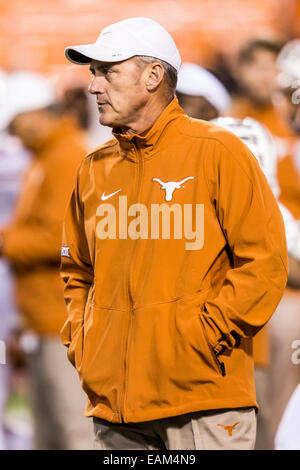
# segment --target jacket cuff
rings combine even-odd
[[[235,337],[231,333],[223,331],[226,329],[221,329],[220,322],[210,316],[207,311],[201,311],[200,315],[202,319],[202,324],[206,334],[209,342],[214,352],[217,356],[226,353],[228,353],[232,350],[236,343]]]

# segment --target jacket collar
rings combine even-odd
[[[151,127],[138,134],[131,134],[129,135],[118,132],[118,129],[113,129],[113,135],[118,140],[120,147],[120,152],[123,157],[134,161],[138,161],[137,149],[142,149],[144,158],[150,158],[155,151],[155,154],[158,148],[160,139],[166,128],[170,123],[185,113],[179,105],[176,97],[174,97]]]

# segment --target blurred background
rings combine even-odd
[[[272,149],[272,178],[276,179],[276,195],[287,211],[293,226],[289,249],[291,270],[288,286],[284,297],[268,327],[255,340],[255,359],[258,400],[261,407],[257,448],[266,449],[274,448],[274,439],[287,403],[300,379],[300,365],[292,361],[293,343],[300,339],[300,244],[296,227],[300,218],[300,124],[298,104],[291,100],[300,82],[300,49],[296,41],[291,58],[284,46],[300,37],[300,0],[111,0],[107,2],[101,0],[0,0],[0,339],[6,346],[5,364],[0,364],[0,449],[63,448],[89,448],[90,443],[84,441],[87,430],[80,420],[84,410],[79,381],[75,375],[69,378],[68,389],[79,394],[73,409],[79,410],[77,429],[82,429],[81,437],[72,429],[63,429],[67,416],[61,421],[61,409],[66,410],[60,379],[65,373],[49,366],[49,358],[55,358],[56,364],[66,361],[66,370],[72,369],[60,347],[59,332],[65,317],[59,273],[60,234],[64,211],[72,190],[77,167],[87,151],[109,139],[110,129],[99,126],[95,98],[86,94],[90,76],[88,68],[69,64],[63,55],[65,46],[94,42],[104,26],[129,17],[146,16],[159,22],[173,35],[183,61],[189,65],[183,69],[178,85],[178,97],[181,105],[190,116],[209,120],[222,115],[242,119],[249,117],[264,125],[270,133],[276,150]],[[51,414],[54,422],[44,430]]]
[[[242,43],[251,38],[258,36],[278,37],[284,40],[296,37],[300,30],[300,8],[298,0],[225,0],[183,0],[171,1],[151,0],[147,1],[139,0],[111,0],[109,3],[97,0],[31,0],[24,2],[20,0],[13,0],[9,2],[1,0],[0,5],[0,44],[1,65],[9,70],[14,70],[21,67],[39,72],[48,72],[52,73],[66,65],[62,51],[65,46],[72,44],[93,42],[104,26],[131,16],[147,16],[161,23],[173,36],[184,60],[200,62],[207,66],[213,64],[217,54],[224,54],[231,59]]]

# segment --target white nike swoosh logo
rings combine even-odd
[[[108,195],[107,194],[106,196],[104,191],[103,194],[101,196],[101,200],[103,200],[103,201],[108,199],[109,198],[113,196],[122,190],[120,189],[116,191]]]

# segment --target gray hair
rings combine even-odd
[[[165,81],[172,95],[174,95],[176,90],[177,82],[177,72],[175,68],[168,63],[162,60],[158,59],[154,57],[146,56],[136,56],[137,59],[142,62],[146,64],[149,64],[153,62],[159,62],[162,66],[164,70],[165,74]]]

